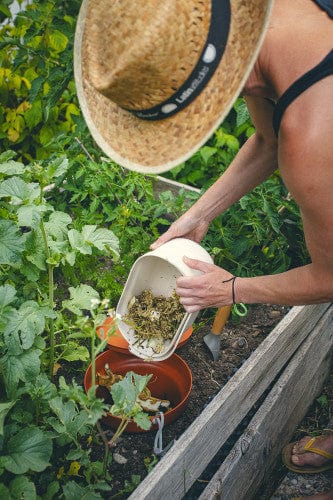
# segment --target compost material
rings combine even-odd
[[[168,339],[172,339],[177,331],[185,313],[184,307],[180,304],[178,295],[174,292],[170,297],[160,296],[154,296],[151,290],[143,290],[139,295],[132,298],[128,305],[128,313],[122,317],[122,320],[134,329],[134,334],[138,344],[141,345],[144,341],[148,341],[148,345],[152,347],[155,353],[161,352],[164,347],[164,341]]]

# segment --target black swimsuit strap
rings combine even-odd
[[[322,10],[326,11],[329,16],[333,18],[333,1],[331,0],[314,0],[315,2]]]
[[[320,63],[298,79],[284,92],[275,105],[273,117],[273,129],[277,137],[279,130],[282,117],[286,109],[300,94],[313,85],[313,84],[326,77],[333,74],[333,49]]]

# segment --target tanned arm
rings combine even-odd
[[[237,302],[252,303],[266,303],[295,305],[328,302],[333,301],[333,140],[333,118],[325,110],[325,103],[329,102],[328,98],[321,100],[321,109],[315,95],[308,105],[300,101],[286,112],[281,127],[279,141],[279,162],[282,175],[287,187],[298,204],[301,211],[307,245],[312,260],[311,264],[279,274],[248,278],[238,277],[235,282],[235,297]],[[216,215],[228,205],[237,199],[238,195],[265,178],[274,168],[270,164],[275,162],[271,125],[266,122],[268,114],[263,111],[265,107],[259,103],[265,100],[251,97],[247,101],[257,132],[244,146],[226,173],[212,188],[216,204],[212,209],[208,199],[201,207],[201,217]],[[222,282],[231,277],[229,272],[214,265],[205,264],[192,259],[185,259],[186,263],[191,267],[202,271],[202,275],[194,278],[182,277],[177,280],[177,291],[183,304],[188,312],[193,312],[205,307],[226,305],[231,303],[231,284]],[[230,193],[227,203],[218,201],[216,184],[220,186],[220,192],[226,190]],[[324,119],[314,121],[312,117],[321,112]],[[231,188],[239,179],[242,187]],[[241,175],[245,175],[245,180],[240,181]]]

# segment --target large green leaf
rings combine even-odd
[[[11,160],[8,161],[0,164],[0,173],[3,173],[9,176],[14,175],[18,175],[24,172],[24,165],[21,163]]]
[[[63,486],[63,492],[65,500],[78,500],[76,499],[85,500],[101,500],[103,497],[99,494],[86,487],[85,488],[79,485],[72,480]]]
[[[65,157],[60,157],[48,163],[46,168],[46,172],[47,178],[51,181],[55,178],[59,177],[65,174],[68,169],[69,165],[69,160]]]
[[[45,223],[45,227],[47,234],[58,240],[63,240],[67,234],[67,227],[72,221],[71,217],[67,214],[59,211],[55,211],[49,216],[49,221]]]
[[[45,328],[45,322],[46,318],[55,318],[55,312],[47,306],[40,306],[37,302],[31,301],[27,301],[23,303],[18,311],[12,311],[10,318],[4,330],[4,336],[7,347],[9,350],[10,354],[19,353],[17,348],[18,346],[24,350],[29,349],[34,343],[35,337],[43,333]]]
[[[17,212],[18,220],[18,226],[26,226],[35,229],[39,226],[43,213],[44,213],[50,210],[49,206],[43,205],[28,204],[22,206],[18,208]]]
[[[9,498],[12,500],[22,499],[27,500],[36,500],[37,498],[36,489],[34,483],[27,478],[29,477],[23,476],[18,476],[9,484],[11,497]]]
[[[95,225],[85,225],[81,232],[73,229],[68,232],[68,238],[72,248],[83,254],[92,254],[92,246],[102,251],[111,251],[118,256],[119,254],[119,241],[112,231],[104,228],[99,228]]]
[[[30,470],[33,471],[40,472],[50,465],[49,461],[52,453],[52,442],[50,436],[37,427],[30,427],[21,430],[8,441],[5,445],[4,455],[0,459],[0,463],[9,471],[15,474],[23,474]]]
[[[15,403],[15,401],[8,401],[10,402],[0,403],[0,435],[3,435],[4,431],[4,424],[5,418],[8,413],[12,407]]]
[[[85,362],[89,361],[90,357],[90,355],[89,351],[85,346],[81,345],[79,345],[75,342],[67,342],[65,349],[61,355],[61,359],[65,359],[67,361],[81,361]]]
[[[76,439],[78,435],[81,435],[87,432],[87,426],[91,426],[92,422],[90,421],[88,413],[84,411],[79,411],[76,407],[74,401],[69,401],[63,402],[61,397],[57,396],[49,401],[50,407],[57,416],[58,420],[50,418],[49,421],[55,430],[60,434],[68,434],[72,439]]]
[[[74,288],[69,286],[70,300],[63,300],[62,306],[68,309],[74,313],[78,315],[82,314],[82,310],[91,310],[92,306],[92,300],[100,300],[99,293],[90,286],[85,284],[81,284]]]
[[[46,270],[46,252],[43,237],[41,232],[38,228],[27,235],[26,244],[26,252],[25,256],[28,261],[36,266],[39,270],[44,271]]]
[[[7,394],[10,398],[14,398],[19,381],[32,381],[36,378],[40,371],[40,356],[42,352],[40,349],[32,349],[25,351],[18,355],[11,355],[7,353],[0,359],[0,368],[3,374]]]
[[[148,375],[142,376],[131,371],[126,373],[125,377],[120,381],[112,385],[111,392],[114,403],[111,409],[111,412],[117,415],[126,414],[124,415],[130,416],[132,411],[137,407],[137,398],[142,391],[146,386],[151,376]]]
[[[87,242],[84,237],[80,232],[75,229],[72,229],[68,231],[68,239],[72,248],[82,254],[89,255],[92,253],[92,245]]]
[[[104,228],[100,228],[96,229],[97,226],[93,225],[85,225],[82,230],[82,234],[85,240],[97,248],[102,251],[110,250],[119,256],[119,241],[113,232],[109,230]]]
[[[3,286],[0,286],[0,313],[2,313],[2,310],[14,300],[16,293],[16,291],[14,287],[8,284],[7,284]]]
[[[60,241],[49,238],[48,240],[48,244],[51,254],[51,258],[54,257],[58,263],[59,261],[60,256],[64,256],[68,253],[69,247],[68,242],[64,240],[60,240]]]
[[[0,220],[0,264],[17,265],[21,260],[21,255],[24,250],[25,246],[25,236],[20,233],[17,228],[16,224],[11,221],[7,220]]]
[[[0,183],[0,198],[6,197],[10,197],[21,201],[27,200],[32,201],[40,196],[40,189],[39,184],[35,183],[27,183],[18,177],[14,176],[14,177],[9,178]]]

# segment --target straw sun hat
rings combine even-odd
[[[75,78],[80,105],[87,124],[93,137],[105,154],[122,166],[143,173],[157,174],[173,168],[193,155],[208,139],[226,116],[240,92],[257,57],[264,35],[273,0],[83,0],[76,29],[74,54]]]

